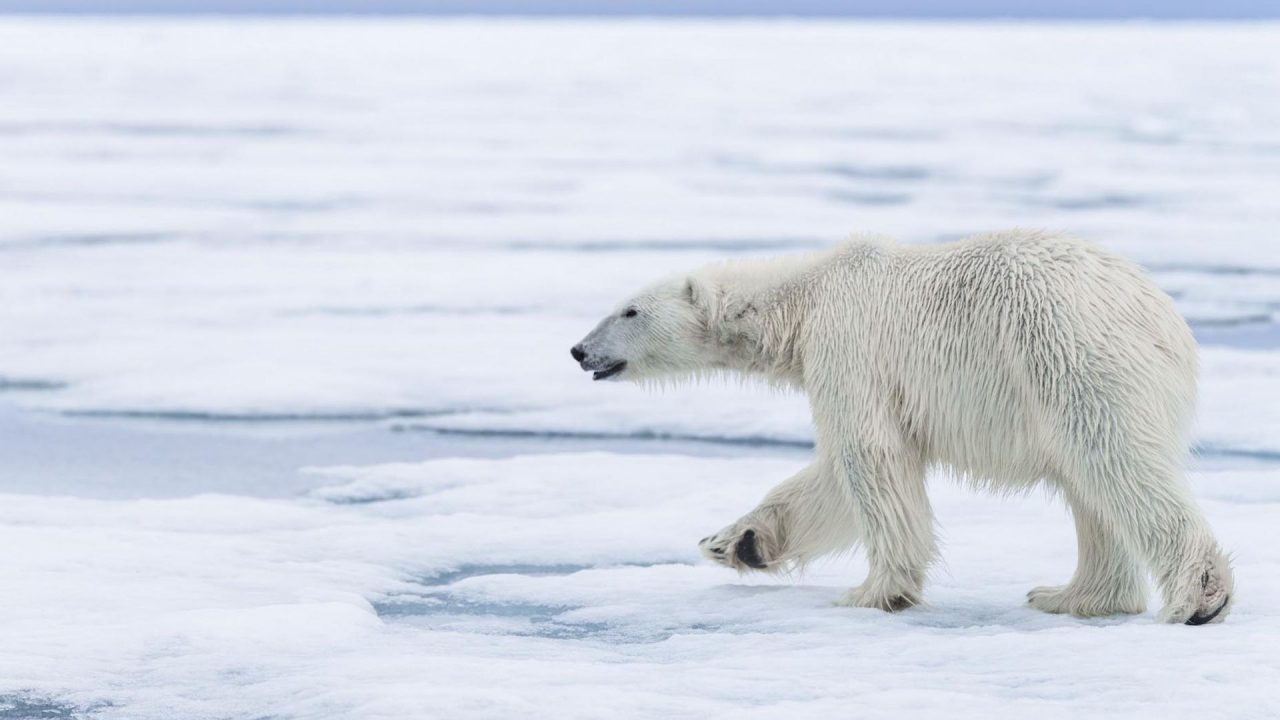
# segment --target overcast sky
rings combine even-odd
[[[1206,18],[1237,19],[1280,18],[1280,0],[773,0],[4,0],[0,0],[0,12],[85,13],[251,13],[278,14],[587,15],[771,16],[954,18]]]

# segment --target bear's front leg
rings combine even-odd
[[[903,446],[877,447],[845,447],[832,461],[836,473],[840,474],[848,485],[869,564],[869,573],[863,584],[847,593],[837,604],[842,606],[876,608],[887,611],[896,611],[920,604],[926,572],[936,553],[932,516],[925,488],[925,467],[919,456]]]
[[[700,541],[699,548],[704,555],[713,561],[742,572],[751,570],[776,571],[802,564],[820,555],[848,547],[856,541],[857,533],[853,523],[853,512],[847,497],[835,483],[830,472],[824,472],[820,463],[813,463],[773,489],[757,507],[732,524]]]

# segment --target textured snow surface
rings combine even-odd
[[[1280,24],[867,24],[824,22],[0,19],[0,31],[0,720],[87,717],[126,720],[610,718],[1263,718],[1280,716],[1280,411]],[[697,560],[695,541],[735,519],[802,463],[812,436],[805,399],[749,385],[715,384],[658,392],[587,379],[567,350],[627,293],[657,278],[720,259],[813,250],[860,230],[925,244],[1010,226],[1057,228],[1091,238],[1144,264],[1189,319],[1203,346],[1196,491],[1236,567],[1237,599],[1227,624],[1198,628],[1159,626],[1152,614],[1087,622],[1026,609],[1025,590],[1070,578],[1076,549],[1068,513],[1041,495],[999,500],[932,479],[944,550],[922,606],[896,615],[831,607],[865,572],[860,555],[822,561],[801,578],[740,577]]]
[[[1280,453],[1274,350],[1280,347],[1280,236],[1280,25],[919,25],[812,23],[413,21],[2,21],[0,32],[0,377],[54,388],[20,398],[24,405],[76,412],[179,417],[393,416],[420,426],[473,432],[683,435],[807,441],[804,402],[736,388],[697,389],[658,399],[635,388],[592,386],[570,361],[566,350],[628,293],[657,278],[721,258],[817,248],[860,230],[926,243],[1014,225],[1059,228],[1095,239],[1148,265],[1205,339],[1205,403],[1231,409],[1231,424],[1210,412],[1198,439],[1204,446]]]
[[[743,576],[698,562],[694,542],[742,513],[798,462],[598,453],[316,470],[329,482],[301,501],[206,495],[174,500],[103,501],[9,495],[0,498],[0,583],[6,590],[0,621],[0,692],[55,699],[67,706],[93,708],[104,718],[588,718],[820,717],[1274,717],[1280,710],[1276,641],[1280,636],[1280,549],[1270,539],[1280,499],[1273,473],[1229,472],[1196,475],[1196,488],[1225,545],[1235,549],[1240,598],[1227,624],[1200,628],[1157,624],[1152,614],[1094,621],[1047,615],[1023,606],[1027,588],[1068,579],[1076,552],[1070,519],[1061,507],[1038,496],[1006,500],[980,496],[935,477],[932,490],[947,548],[927,590],[929,605],[893,615],[831,606],[865,571],[860,559],[835,559],[794,580]]]

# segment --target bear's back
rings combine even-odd
[[[1037,465],[1063,449],[1049,447],[1071,432],[1062,423],[1121,407],[1159,416],[1161,425],[1182,428],[1189,422],[1195,395],[1196,346],[1192,334],[1167,297],[1136,265],[1093,244],[1063,235],[1017,230],[981,235],[941,246],[894,248],[881,265],[880,301],[870,314],[878,317],[871,350],[886,382],[903,400],[904,419],[940,459],[973,476],[1027,477],[1054,471]]]

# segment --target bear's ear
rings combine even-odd
[[[686,276],[684,287],[684,296],[687,302],[696,307],[709,310],[713,299],[713,292],[711,287],[703,280],[693,275]]]

